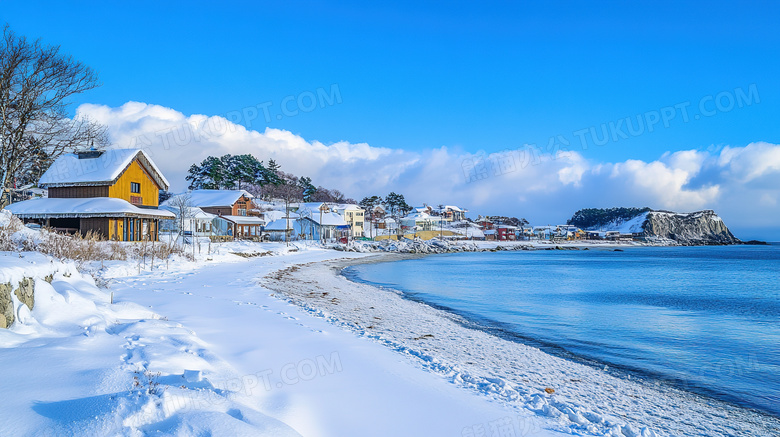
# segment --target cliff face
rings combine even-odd
[[[737,244],[742,243],[729,230],[721,218],[711,209],[697,212],[685,214],[663,211],[651,211],[647,213],[646,219],[642,226],[642,235],[649,240],[672,240],[682,245],[704,245]]]

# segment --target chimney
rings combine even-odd
[[[77,151],[76,154],[79,160],[80,159],[92,159],[100,157],[105,152],[100,150],[95,150],[94,148],[90,148],[92,149],[81,151]]]

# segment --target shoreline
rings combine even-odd
[[[502,402],[512,407],[552,419],[553,430],[598,435],[615,431],[632,435],[688,435],[693,434],[756,435],[780,432],[780,421],[774,416],[683,390],[659,381],[633,380],[600,370],[591,365],[560,357],[545,351],[468,326],[473,323],[461,316],[403,296],[400,292],[350,280],[341,273],[344,268],[359,264],[419,258],[426,254],[380,253],[363,257],[295,265],[266,276],[260,284],[316,316],[327,319],[330,323],[377,342],[405,356],[415,365],[442,376],[456,385]],[[681,418],[679,411],[687,411]]]

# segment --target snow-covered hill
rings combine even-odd
[[[620,217],[599,226],[590,227],[586,230],[609,231],[615,231],[626,234],[630,233],[639,234],[649,241],[662,242],[668,242],[672,244],[689,245],[737,244],[742,242],[731,233],[721,218],[713,210],[706,210],[689,213],[680,213],[668,211],[657,211],[656,210],[641,213],[631,218]]]
[[[620,218],[614,220],[605,225],[591,230],[612,231],[616,231],[622,233],[636,233],[643,232],[643,227],[649,213],[645,212],[633,218],[627,220]]]

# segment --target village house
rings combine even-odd
[[[493,221],[487,218],[480,215],[477,219],[476,222],[482,229],[486,231],[488,230],[492,230],[494,225]]]
[[[468,210],[460,208],[456,206],[449,205],[445,205],[439,208],[433,209],[434,214],[441,216],[444,221],[451,222],[465,220],[465,214]]]
[[[262,218],[252,215],[251,211],[257,209],[252,202],[254,196],[244,190],[192,190],[192,191],[175,196],[163,203],[163,207],[174,211],[181,208],[183,203],[192,208],[198,208],[201,212],[212,215],[208,232],[210,236],[243,239],[257,239],[261,236],[262,226],[266,223]],[[188,231],[186,227],[182,231]]]
[[[6,209],[27,223],[34,222],[64,232],[85,234],[91,231],[103,238],[121,241],[159,240],[160,220],[170,220],[176,217],[172,212],[158,209],[159,190],[168,190],[169,183],[146,153],[136,149],[112,149],[108,150],[89,150],[60,156],[43,175],[38,186],[48,189],[48,197],[28,200],[9,205]]]
[[[387,214],[384,205],[378,204],[373,207],[370,213],[367,210],[364,214],[366,220],[366,224],[364,224],[364,236],[371,238],[384,233],[384,230],[388,228],[388,221],[395,223],[394,220],[386,217]]]
[[[213,221],[216,217],[216,215],[208,213],[197,207],[178,206],[174,207],[169,204],[163,203],[159,208],[168,210],[172,212],[176,215],[176,220],[167,222],[162,225],[161,230],[169,232],[177,232],[183,235],[188,236],[192,235],[200,237],[208,237],[213,234],[212,227]]]
[[[431,215],[423,210],[423,212],[415,212],[401,219],[401,225],[404,230],[419,231],[431,231],[440,229],[444,222],[443,217]]]
[[[354,238],[364,237],[364,233],[365,213],[364,209],[357,205],[353,204],[336,204],[331,207],[332,211],[340,215],[350,227],[352,236]]]
[[[200,208],[205,212],[217,215],[230,216],[247,216],[250,209],[254,209],[252,202],[254,196],[245,190],[204,190],[193,190],[188,193],[190,197],[189,202],[192,206]],[[165,202],[170,203],[170,199]]]
[[[286,214],[282,211],[274,210],[264,212],[264,218],[267,222],[263,229],[264,233],[264,237],[266,237],[271,241],[289,241],[299,239],[295,225],[300,216],[293,212]]]
[[[351,230],[350,225],[338,214],[334,212],[327,212],[315,213],[308,215],[301,214],[301,210],[299,210],[300,217],[295,223],[295,232],[301,239],[320,240],[326,241],[343,240],[349,237]]]
[[[349,237],[355,238],[364,237],[365,212],[364,209],[357,205],[353,204],[340,204],[321,202],[307,202],[298,204],[297,213],[303,217],[311,217],[317,219],[321,213],[333,213],[339,215],[349,228]],[[320,221],[314,220],[318,223]]]

